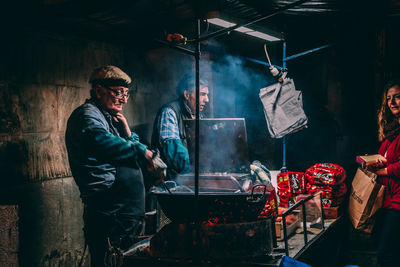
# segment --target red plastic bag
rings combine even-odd
[[[307,184],[307,188],[308,194],[315,194],[315,193],[320,191],[322,192],[321,196],[324,208],[325,207],[333,207],[338,206],[344,201],[347,191],[347,187],[345,183],[343,183],[336,186],[323,186],[317,185]]]
[[[302,194],[306,193],[306,181],[304,178],[304,172],[295,172],[289,171],[287,172],[279,173],[277,177],[278,196],[280,201],[279,206],[283,207],[287,207],[290,205],[295,203],[295,195]]]
[[[308,184],[319,185],[328,185],[332,186],[337,185],[343,182],[346,177],[346,173],[344,169],[340,166],[335,164],[329,163],[318,163],[307,169],[305,173],[305,177]]]

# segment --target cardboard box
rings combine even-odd
[[[276,236],[278,241],[282,241],[284,236],[283,231],[283,223],[281,222],[275,222],[275,224]],[[287,225],[287,236],[289,236],[293,234],[300,225],[300,219],[298,218],[295,222],[289,225]]]
[[[326,207],[328,208],[324,208],[324,213],[325,219],[336,219],[341,213],[341,209],[338,208],[340,207]]]

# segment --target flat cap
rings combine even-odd
[[[121,86],[128,87],[131,83],[131,78],[124,72],[119,68],[115,66],[109,65],[105,66],[103,66],[95,69],[91,75],[89,81],[92,85],[99,84],[105,86]]]

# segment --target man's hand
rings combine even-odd
[[[120,112],[119,112],[114,116],[116,117],[113,117],[115,121],[121,124],[122,125],[122,129],[128,138],[129,137],[131,136],[131,131],[128,124],[126,119],[122,113]]]
[[[153,157],[153,152],[150,150],[146,149],[145,156],[145,157],[147,160],[151,160]]]
[[[157,185],[163,181],[166,176],[167,165],[164,163],[160,157],[158,152],[157,152],[152,153],[151,151],[149,152],[153,154],[149,161],[149,163],[147,167],[147,170],[151,175],[154,180],[154,184]],[[145,153],[147,154],[148,149]]]

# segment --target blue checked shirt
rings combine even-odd
[[[186,148],[181,141],[179,131],[178,121],[174,110],[169,107],[165,107],[161,112],[160,123],[160,142],[162,146],[161,150],[165,161],[170,168],[179,173],[183,173],[189,171],[190,165],[188,152]],[[191,109],[186,105],[187,110]],[[201,113],[199,117],[203,117]]]
[[[165,107],[167,108],[164,108],[161,114],[160,124],[160,135],[161,143],[163,143],[168,140],[176,139],[180,140],[178,124],[177,118],[175,113],[171,108]]]
[[[160,135],[161,143],[166,142],[164,141],[175,139],[180,139],[178,124],[177,118],[175,113],[171,108],[167,107],[166,107],[162,110],[161,115],[160,124]],[[201,112],[200,114],[200,118],[203,118],[203,114]],[[193,114],[192,117],[193,119]]]

